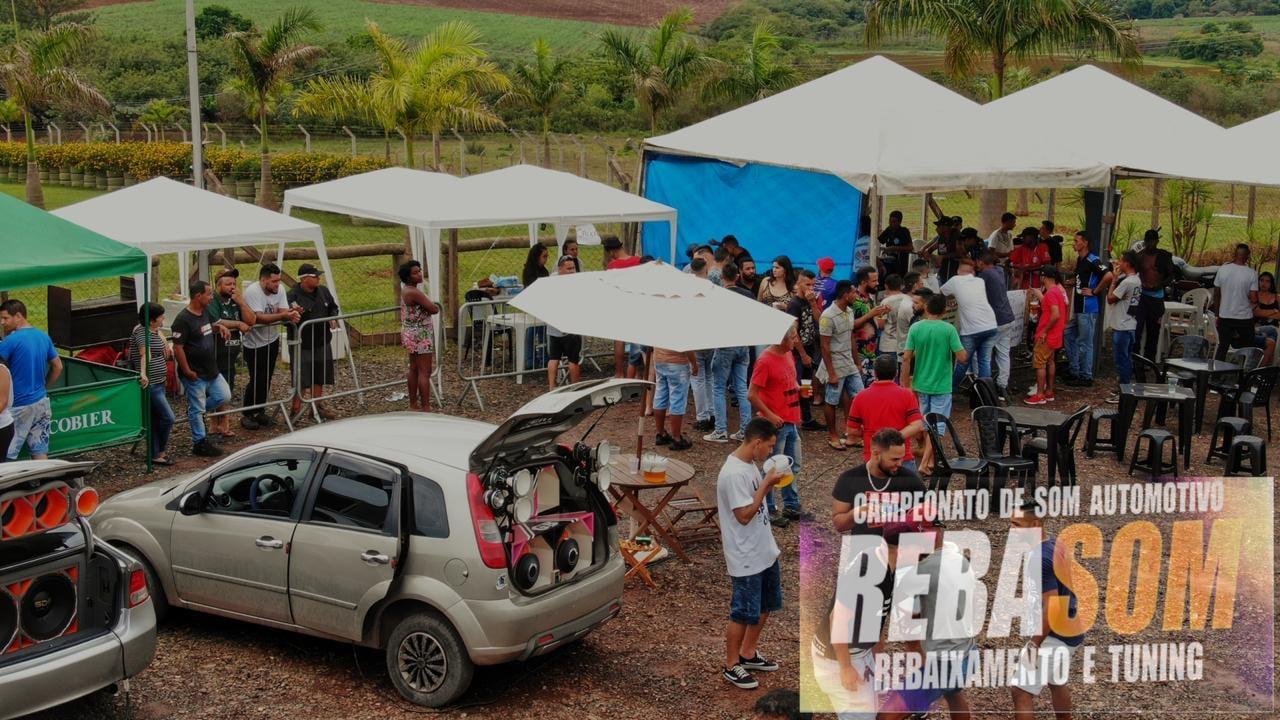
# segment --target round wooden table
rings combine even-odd
[[[668,548],[684,560],[688,559],[683,547],[674,530],[663,518],[663,510],[690,481],[696,472],[691,465],[669,457],[665,481],[660,483],[647,482],[638,470],[633,471],[636,456],[632,454],[622,454],[611,459],[609,464],[610,478],[609,490],[615,499],[614,507],[635,519],[637,523],[635,535],[644,535],[650,531],[664,542]],[[624,553],[632,567],[628,577],[639,573],[649,586],[653,584],[644,568],[648,560],[639,561],[624,549]],[[641,501],[641,495],[647,491],[665,491],[660,494],[656,503],[650,506]]]

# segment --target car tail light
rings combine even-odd
[[[467,476],[467,489],[472,522],[482,560],[487,567],[496,569],[506,567],[506,555],[502,540],[502,535],[496,521],[492,510],[485,501],[485,489],[479,476],[470,472]]]
[[[147,587],[145,571],[139,569],[135,569],[130,573],[128,603],[129,608],[134,608],[146,602],[149,598],[149,592]]]

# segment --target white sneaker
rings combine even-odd
[[[729,441],[729,437],[724,431],[715,431],[702,437],[706,441],[720,443],[726,443]]]
[[[744,434],[741,430],[736,432],[729,436],[729,439],[738,442],[742,442],[744,439]]]

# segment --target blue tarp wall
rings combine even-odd
[[[678,209],[677,266],[687,263],[686,249],[732,233],[758,262],[762,275],[776,255],[787,255],[796,267],[816,268],[816,260],[828,255],[836,261],[835,278],[847,278],[852,276],[854,248],[862,204],[862,194],[850,184],[830,174],[752,164],[741,166],[716,160],[649,153],[645,157],[645,197]],[[667,223],[651,222],[643,223],[643,253],[670,261],[670,230]]]

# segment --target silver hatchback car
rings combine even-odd
[[[249,447],[197,473],[153,483],[118,494],[103,504],[93,521],[96,534],[144,563],[156,606],[187,608],[385,650],[387,670],[396,689],[409,701],[432,707],[447,705],[468,689],[474,666],[528,659],[574,640],[619,614],[625,566],[617,548],[616,520],[606,496],[608,445],[558,444],[556,439],[594,411],[641,396],[647,383],[608,379],[559,388],[528,403],[499,426],[443,415],[396,413],[326,423]]]

